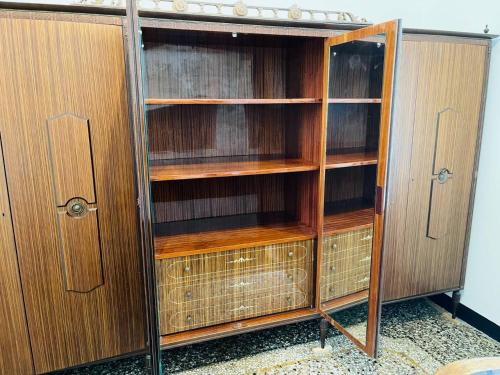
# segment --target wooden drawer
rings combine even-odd
[[[311,257],[312,249],[312,241],[302,241],[298,242],[271,245],[220,252],[175,258],[159,261],[160,267],[157,267],[157,281],[159,285],[165,284],[169,285],[203,279],[210,282],[218,278],[222,278],[232,273],[236,274],[261,267],[281,265],[295,263],[303,263]]]
[[[321,301],[324,302],[340,297],[367,289],[369,286],[369,282],[371,262],[372,242],[373,231],[371,227],[325,237],[323,241],[323,252],[321,268]]]
[[[198,308],[183,309],[182,306],[171,314],[160,314],[160,320],[161,334],[167,334],[177,332],[233,321],[304,307],[310,305],[309,297],[306,293],[299,291],[279,294],[274,293],[258,296],[254,298],[236,298],[235,300],[225,299],[225,302],[214,304],[198,304]]]
[[[161,334],[165,334],[237,320],[294,309],[311,305],[312,271],[312,260],[313,240],[247,249],[175,258],[157,261],[157,283],[159,299],[160,323]],[[242,258],[249,261],[233,262]],[[182,266],[191,268],[186,273]]]

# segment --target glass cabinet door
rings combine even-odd
[[[391,21],[350,32],[325,40],[325,47],[323,107],[324,155],[321,172],[324,176],[322,229],[318,237],[318,261],[316,303],[322,316],[370,356],[375,356],[380,312],[379,292],[381,275],[381,264],[388,151],[397,45],[400,35],[400,21]]]

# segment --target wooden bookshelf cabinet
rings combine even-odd
[[[137,10],[131,1],[126,9],[73,6],[63,7],[5,3],[0,11],[0,49],[7,52],[0,71],[0,234],[5,252],[0,275],[2,302],[0,325],[9,348],[0,350],[0,374],[44,373],[124,355],[149,353],[152,373],[159,373],[159,350],[319,317],[330,322],[369,355],[375,356],[381,302],[463,288],[490,40],[478,35],[459,36],[406,33],[402,44],[399,21],[365,27],[351,24],[351,32],[324,24],[243,23],[240,19],[208,19]],[[352,308],[364,314],[365,337],[354,336],[344,323]],[[438,182],[443,168],[447,170],[451,185]]]

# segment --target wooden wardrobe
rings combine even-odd
[[[0,70],[0,235],[4,262],[0,266],[0,326],[1,330],[0,373],[18,374],[43,373],[121,356],[149,354],[151,373],[160,373],[159,350],[299,321],[322,317],[322,339],[329,322],[370,355],[376,356],[380,303],[463,288],[463,284],[490,45],[489,39],[476,35],[449,36],[409,30],[402,34],[400,20],[369,26],[320,24],[265,22],[245,23],[233,18],[194,19],[136,9],[131,1],[125,9],[71,6],[62,7],[7,4],[0,12],[0,48],[4,53]],[[361,316],[362,333],[348,328],[351,315]]]

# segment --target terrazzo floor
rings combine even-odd
[[[319,351],[319,322],[315,320],[221,339],[185,347],[163,351],[162,361],[165,374],[201,375],[248,374],[262,375],[293,374],[398,374],[432,374],[443,365],[460,359],[489,356],[500,356],[500,344],[474,328],[459,320],[452,320],[449,314],[426,299],[412,301],[384,306],[382,313],[380,352],[378,360],[371,359],[364,355],[343,336],[334,329],[330,329],[326,348]],[[91,375],[112,374],[134,375],[145,374],[143,358],[132,358],[58,373],[68,375],[87,374]],[[351,329],[360,329],[355,321]]]

